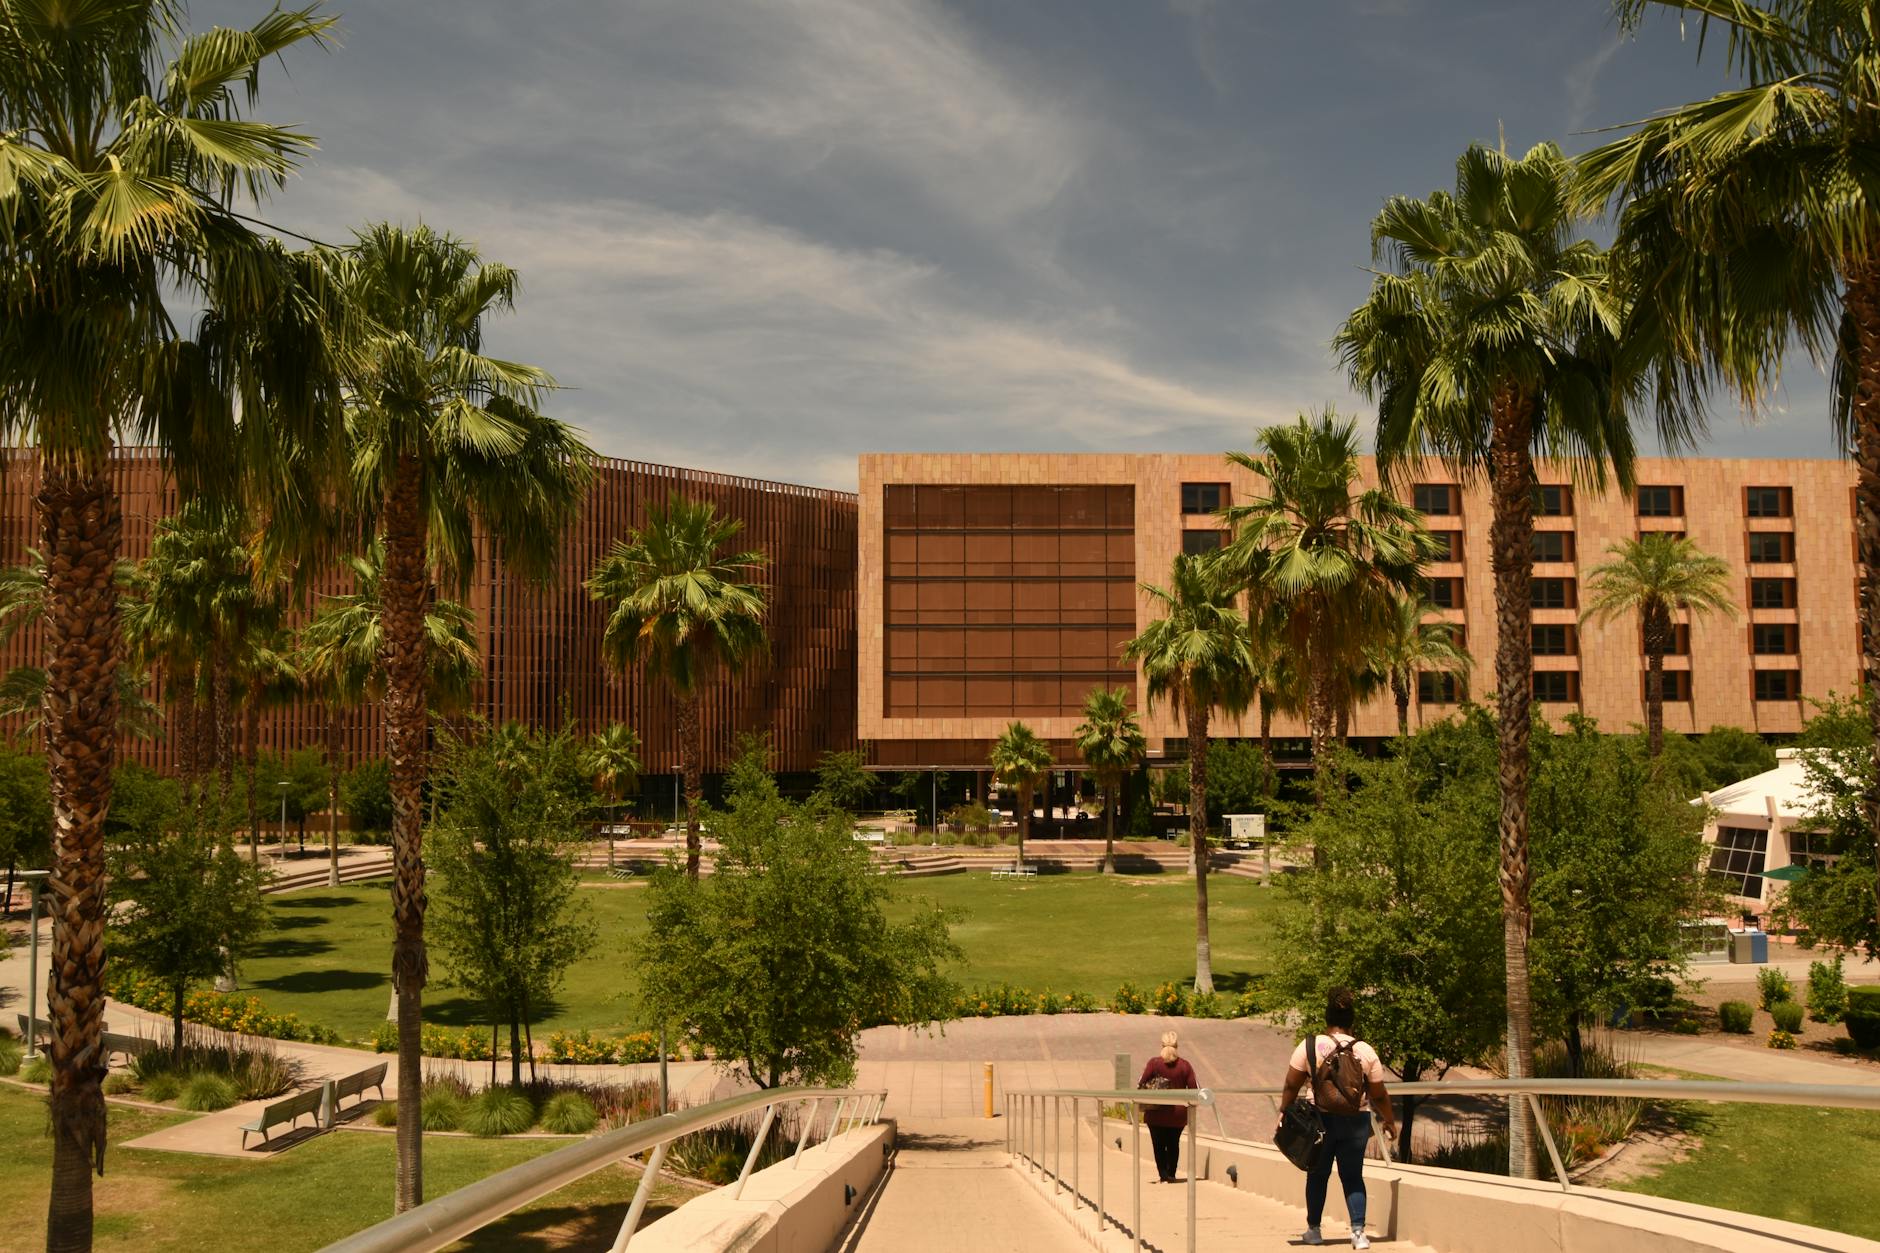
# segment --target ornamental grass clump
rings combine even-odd
[[[51,1064],[48,1056],[43,1054],[25,1063],[19,1070],[18,1076],[22,1081],[33,1084],[48,1083],[51,1078]]]
[[[395,1101],[380,1101],[373,1110],[372,1119],[376,1126],[387,1128],[395,1127],[397,1122],[397,1107]]]
[[[127,1074],[120,1072],[114,1072],[106,1076],[102,1084],[102,1090],[105,1095],[110,1096],[126,1095],[135,1091],[136,1087],[135,1081]]]
[[[152,1075],[141,1083],[143,1095],[149,1102],[166,1103],[176,1099],[182,1088],[182,1078],[171,1072],[160,1072]]]
[[[465,1103],[457,1093],[449,1088],[427,1086],[420,1103],[422,1125],[426,1131],[455,1131],[462,1127],[466,1115]],[[383,1103],[379,1108],[381,1112],[387,1109],[393,1111],[390,1120],[379,1125],[396,1126],[396,1103]]]
[[[527,1096],[514,1088],[500,1085],[485,1089],[473,1097],[463,1115],[463,1129],[478,1137],[497,1137],[525,1133],[535,1123],[535,1107]]]
[[[593,1130],[599,1121],[599,1116],[593,1104],[578,1092],[564,1091],[555,1094],[544,1104],[540,1118],[541,1128],[551,1133],[567,1135],[583,1135]]]
[[[239,1092],[237,1086],[228,1076],[206,1071],[193,1074],[184,1080],[176,1101],[178,1108],[193,1112],[213,1112],[239,1103]]]
[[[10,1035],[0,1034],[0,1076],[11,1076],[17,1073],[21,1066],[24,1053],[24,1047],[22,1042]]]

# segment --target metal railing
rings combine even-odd
[[[779,1106],[808,1103],[791,1161],[800,1167],[824,1102],[834,1101],[822,1147],[850,1129],[874,1124],[880,1117],[887,1091],[793,1087],[754,1092],[632,1124],[578,1142],[510,1168],[414,1208],[327,1247],[327,1253],[425,1253],[445,1247],[534,1200],[596,1171],[642,1152],[651,1151],[612,1249],[613,1253],[626,1251],[642,1218],[671,1141],[759,1109],[764,1112],[760,1127],[735,1184],[725,1185],[740,1197],[771,1131]]]
[[[1107,1225],[1123,1226],[1107,1211],[1102,1119],[1105,1105],[1125,1105],[1132,1134],[1131,1157],[1132,1216],[1129,1230],[1138,1249],[1144,1247],[1141,1207],[1141,1105],[1191,1106],[1186,1135],[1190,1166],[1187,1172],[1187,1250],[1196,1249],[1196,1151],[1200,1108],[1212,1109],[1223,1140],[1230,1140],[1220,1111],[1223,1097],[1267,1097],[1277,1102],[1284,1094],[1281,1087],[1238,1087],[1177,1091],[1047,1089],[1006,1094],[1006,1143],[1008,1153],[1052,1181],[1053,1198],[1064,1184],[1060,1102],[1070,1101],[1072,1133],[1070,1185],[1074,1212],[1085,1203],[1081,1187],[1081,1140],[1078,1130],[1082,1101],[1091,1100],[1096,1116],[1096,1173],[1094,1202],[1099,1239]],[[1388,1084],[1391,1097],[1490,1096],[1527,1102],[1561,1190],[1574,1191],[1568,1168],[1540,1106],[1541,1097],[1650,1099],[1880,1110],[1880,1086],[1829,1085],[1669,1080],[1542,1079],[1525,1080],[1496,1079]],[[1387,1136],[1377,1140],[1387,1163],[1392,1152]]]

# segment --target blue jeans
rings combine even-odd
[[[1320,1114],[1326,1134],[1317,1159],[1306,1180],[1306,1200],[1308,1227],[1320,1227],[1327,1196],[1330,1177],[1335,1164],[1344,1191],[1350,1224],[1354,1228],[1363,1226],[1366,1215],[1366,1191],[1362,1176],[1364,1155],[1371,1132],[1371,1115],[1366,1113],[1355,1115]]]

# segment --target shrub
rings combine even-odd
[[[1792,1034],[1802,1030],[1804,1011],[1800,1004],[1792,1000],[1775,1002],[1770,1011],[1776,1027],[1782,1032]]]
[[[1239,1018],[1255,1017],[1265,1012],[1266,1006],[1263,995],[1263,988],[1256,986],[1241,993],[1234,1003],[1232,1017]]]
[[[1149,1011],[1149,999],[1130,982],[1124,982],[1119,987],[1112,1001],[1112,1009],[1119,1014],[1143,1014]]]
[[[161,1103],[174,1100],[182,1089],[182,1079],[173,1073],[163,1072],[154,1075],[142,1083],[143,1096],[149,1101]]]
[[[464,1102],[456,1092],[447,1087],[428,1087],[421,1095],[420,1109],[423,1128],[427,1131],[454,1131],[463,1125],[465,1117]],[[395,1104],[392,1104],[394,1123],[384,1125],[395,1125]]]
[[[1671,1023],[1670,1028],[1674,1034],[1691,1035],[1697,1035],[1701,1033],[1701,1024],[1696,1018],[1687,1016],[1676,1019]]]
[[[1793,1049],[1797,1047],[1794,1036],[1790,1032],[1780,1029],[1776,1029],[1771,1032],[1767,1042],[1768,1048],[1783,1050]]]
[[[1066,995],[1066,1011],[1074,1013],[1093,1013],[1099,1011],[1100,1006],[1095,997],[1087,992],[1078,991]]]
[[[107,1075],[103,1081],[102,1090],[105,1095],[123,1095],[134,1091],[136,1087],[135,1081],[128,1074],[121,1072],[115,1072]]]
[[[483,1138],[517,1134],[527,1131],[535,1121],[534,1107],[526,1095],[513,1088],[499,1085],[485,1089],[472,1099],[464,1113],[463,1128],[473,1134]]]
[[[0,1034],[0,1076],[11,1076],[19,1071],[24,1053],[24,1046],[21,1041],[9,1035]]]
[[[336,1045],[341,1042],[337,1032],[323,1026],[305,1023],[295,1014],[274,1014],[256,997],[221,994],[201,989],[185,997],[184,1021],[217,1030],[253,1036]],[[168,1017],[172,1010],[172,994],[167,985],[132,968],[115,967],[106,975],[106,993],[111,999]]]
[[[1484,1134],[1463,1134],[1446,1140],[1422,1158],[1421,1164],[1439,1168],[1495,1175],[1507,1175],[1509,1148],[1506,1131]]]
[[[1228,1017],[1229,1005],[1216,993],[1197,993],[1190,997],[1187,1009],[1189,1016],[1207,1019],[1216,1019]]]
[[[551,1096],[543,1107],[540,1121],[544,1130],[557,1134],[580,1135],[592,1131],[600,1119],[595,1107],[586,1097],[576,1092],[564,1091]]]
[[[970,830],[980,833],[986,833],[992,825],[993,815],[983,804],[973,803],[965,803],[950,808],[945,815],[945,821],[957,833],[964,833]]]
[[[49,1057],[43,1054],[31,1060],[23,1063],[17,1076],[24,1082],[33,1084],[49,1083],[52,1077],[52,1070]]]
[[[1880,1049],[1880,987],[1849,988],[1844,1021],[1846,1030],[1855,1047],[1863,1051]]]
[[[656,1032],[644,1031],[621,1036],[612,1046],[613,1052],[620,1064],[644,1064],[659,1061],[659,1041]]]
[[[1839,1022],[1845,1013],[1847,1005],[1847,986],[1844,978],[1842,957],[1837,955],[1832,963],[1817,961],[1811,963],[1808,979],[1807,996],[1809,1015],[1816,1021],[1830,1024]]]
[[[1776,1003],[1793,1000],[1794,992],[1793,985],[1785,973],[1777,969],[1765,968],[1758,972],[1758,984],[1761,1008],[1768,1010]]]
[[[1723,1031],[1727,1033],[1748,1035],[1752,1030],[1754,1009],[1747,1001],[1724,1001],[1719,1007],[1720,1024]]]
[[[393,1053],[398,1050],[397,1025],[389,1020],[375,1024],[371,1040],[376,1053]]]
[[[550,1034],[546,1054],[547,1062],[559,1064],[612,1064],[619,1053],[619,1045],[604,1038],[595,1038],[586,1028],[578,1032],[557,1031]],[[651,1050],[653,1055],[645,1060],[656,1060],[657,1047],[655,1042]]]
[[[1188,1009],[1188,993],[1182,986],[1171,983],[1162,983],[1156,990],[1153,1001],[1154,1013],[1165,1016],[1184,1016]]]
[[[382,1127],[395,1127],[397,1123],[397,1106],[395,1101],[383,1100],[375,1106],[372,1116],[375,1125]]]
[[[1063,1001],[1053,993],[1048,990],[1037,995],[1036,1002],[1036,1012],[1045,1015],[1057,1015],[1063,1007]]]
[[[194,1112],[212,1112],[230,1107],[238,1102],[239,1094],[236,1084],[226,1075],[204,1071],[192,1074],[184,1081],[176,1100],[178,1108]]]

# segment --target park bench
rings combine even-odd
[[[342,1102],[349,1097],[359,1097],[362,1101],[364,1091],[369,1088],[377,1090],[379,1099],[383,1100],[383,1080],[387,1072],[388,1063],[382,1062],[350,1075],[333,1081],[333,1100],[329,1116],[337,1114]]]
[[[309,1088],[265,1105],[257,1117],[240,1128],[242,1135],[242,1146],[245,1150],[249,1134],[262,1134],[265,1143],[269,1142],[272,1130],[284,1123],[293,1127],[300,1116],[312,1116],[317,1127],[329,1082],[318,1087]]]
[[[992,877],[1036,877],[1037,871],[1035,866],[1027,865],[1014,865],[994,868],[991,872]]]
[[[121,1055],[127,1060],[157,1047],[158,1041],[140,1036],[107,1031],[101,1034],[101,1047],[107,1061],[114,1055]],[[34,1019],[33,1032],[36,1042],[50,1041],[50,1024],[46,1020]],[[26,1015],[20,1013],[16,1017],[22,1037],[26,1034],[28,1023]]]
[[[609,876],[616,880],[627,880],[636,877],[636,871],[632,865],[627,863],[621,863],[608,871]]]

